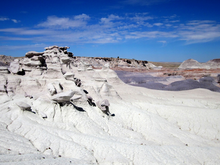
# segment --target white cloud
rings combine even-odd
[[[150,16],[144,16],[136,15],[136,16],[131,18],[131,20],[140,21],[144,21],[149,20],[154,18]]]
[[[208,42],[216,39],[220,39],[220,25],[214,21],[207,20],[203,21],[199,20],[190,21],[186,24],[182,24],[177,21],[173,22],[166,18],[164,22],[159,18],[154,18],[145,13],[137,13],[131,14],[131,13],[124,16],[120,16],[112,14],[106,17],[101,18],[95,23],[89,24],[90,16],[83,14],[75,16],[70,18],[66,17],[49,16],[45,22],[43,22],[32,28],[10,28],[0,29],[1,40],[18,40],[23,41],[27,40],[41,42],[59,42],[90,43],[112,43],[124,41],[134,39],[146,38],[147,39],[157,39],[160,43],[166,44],[167,39],[183,40],[188,44],[203,42]]]
[[[74,16],[74,19],[81,20],[89,20],[91,18],[89,16],[85,14],[81,14],[81,15]]]
[[[164,24],[162,23],[155,23],[152,25],[157,26],[162,26]]]
[[[164,44],[165,44],[168,42],[166,41],[157,41]]]
[[[179,31],[180,39],[183,40],[187,41],[187,44],[207,42],[220,38],[220,24],[218,24],[214,21],[204,20],[206,21],[194,20],[195,21],[191,21],[185,25],[182,24],[179,29]]]
[[[10,19],[15,23],[21,22],[15,19]]]
[[[162,46],[166,46],[167,42],[168,41],[162,40],[164,41],[159,41],[157,42],[162,43]]]
[[[132,39],[147,38],[159,38],[163,37],[170,38],[174,38],[178,37],[177,35],[172,33],[173,32],[169,32],[155,31],[151,31],[147,32],[133,32],[129,34],[128,34],[124,37],[127,39]]]
[[[112,15],[110,15],[106,18],[101,18],[100,21],[101,24],[109,24],[110,25],[111,24],[112,26],[112,21],[118,20],[121,19],[119,16],[111,14]]]
[[[0,21],[11,21],[15,23],[21,22],[15,19],[10,19],[6,17],[0,17]]]
[[[38,23],[38,27],[54,28],[63,29],[76,28],[80,27],[81,28],[85,26],[86,26],[87,22],[87,21],[90,17],[89,16],[85,14],[81,14],[76,16],[72,19],[71,18],[63,17],[49,16],[46,21],[39,24]]]
[[[5,21],[10,19],[5,17],[0,17],[0,21]]]

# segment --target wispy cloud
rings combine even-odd
[[[13,21],[15,23],[21,22],[15,19],[11,19],[11,21]]]
[[[104,24],[104,27],[112,27],[116,25],[117,24],[119,24],[119,22],[116,22],[119,20],[124,19],[116,15],[110,14],[112,15],[107,16],[109,17],[104,17],[100,19],[100,23],[102,27]]]
[[[31,28],[8,28],[0,29],[0,35],[1,40],[18,40],[23,41],[28,40],[36,42],[50,42],[57,43],[61,42],[70,43],[108,43],[125,42],[129,40],[146,39],[156,39],[156,42],[160,42],[164,44],[169,39],[173,39],[177,41],[181,40],[186,42],[186,44],[191,44],[195,43],[208,42],[216,39],[220,39],[220,24],[214,21],[207,20],[203,21],[199,20],[190,21],[184,24],[177,20],[174,20],[177,16],[166,17],[158,19],[148,15],[148,13],[135,13],[133,14],[125,14],[124,16],[111,14],[105,17],[99,18],[94,22],[89,15],[84,14],[78,15],[71,17],[66,17],[48,16],[46,21],[42,22]],[[7,17],[0,17],[4,21]]]
[[[218,24],[214,21],[206,20],[200,21],[202,20],[193,20],[195,21],[191,21],[184,25],[180,25],[179,32],[179,33],[181,40],[183,40],[187,41],[187,44],[198,43],[204,42],[208,42],[220,38],[220,24]]]
[[[0,32],[13,33],[19,35],[50,35],[55,33],[56,32],[52,30],[52,31],[48,29],[37,29],[21,28],[6,28],[4,29],[0,29]]]
[[[86,26],[87,22],[90,18],[89,16],[85,14],[80,14],[82,15],[78,15],[72,18],[62,17],[62,18],[55,16],[49,16],[46,21],[39,24],[36,26],[41,27],[52,28],[65,29],[82,27]]]
[[[0,21],[5,21],[10,19],[5,17],[0,17]]]
[[[155,23],[152,25],[157,26],[162,26],[164,24],[162,23]]]
[[[6,17],[0,17],[0,21],[11,21],[15,23],[21,22],[18,20],[14,19],[10,19]]]
[[[32,50],[37,48],[41,48],[41,50],[43,46],[44,47],[49,46],[43,43],[40,44],[36,44],[30,45],[31,44],[27,45],[10,45],[0,46],[0,49],[3,50],[21,50],[26,49],[31,51]]]
[[[167,32],[155,31],[152,31],[148,32],[133,32],[125,36],[126,39],[132,39],[147,38],[163,38],[161,37],[170,38],[174,38],[179,37],[175,34],[172,33],[174,32]]]
[[[162,43],[162,46],[166,46],[167,42],[168,41],[162,40],[164,41],[159,41],[157,42]]]

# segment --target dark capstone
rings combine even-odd
[[[18,71],[17,74],[20,75],[25,75],[25,70],[23,68],[22,71]]]
[[[129,64],[131,64],[131,60],[127,60],[125,61]]]
[[[73,53],[71,52],[67,52],[68,56],[69,57],[73,57]]]

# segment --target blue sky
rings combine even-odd
[[[55,45],[62,46],[70,46],[69,51],[73,52],[75,56],[116,57],[143,60],[165,62],[180,62],[192,58],[200,62],[205,62],[212,59],[220,58],[220,12],[219,8],[220,4],[220,0],[113,0],[109,1],[105,0],[67,0],[63,1],[41,0],[9,0],[1,2],[0,11],[0,54],[15,56],[24,56],[27,51],[44,51],[44,47]]]

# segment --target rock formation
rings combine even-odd
[[[17,104],[21,109],[31,111],[31,106],[35,101],[40,102],[40,100],[48,100],[48,104],[58,103],[61,105],[65,105],[65,103],[84,104],[87,102],[92,106],[96,106],[91,96],[86,96],[85,90],[80,86],[85,87],[87,83],[84,81],[91,81],[82,75],[93,74],[100,74],[91,68],[91,62],[84,59],[78,61],[73,57],[73,53],[67,51],[68,47],[49,46],[51,47],[46,47],[44,52],[39,52],[31,51],[26,53],[24,58],[16,59],[11,62],[6,73],[7,68],[3,68],[1,69],[3,76],[0,77],[1,79],[0,91],[7,94],[11,98],[17,95],[23,95],[23,97],[31,99],[31,104],[25,103],[25,101],[22,101]],[[92,91],[96,99],[101,99],[102,97],[106,97],[118,94],[117,93],[104,77],[105,81],[99,81],[98,86],[96,85]],[[46,113],[38,109],[35,105],[36,114],[42,116],[50,118],[51,115]],[[83,82],[74,75],[83,76],[84,80]],[[105,71],[105,72],[109,72],[109,68],[103,66]],[[97,81],[96,77],[91,79],[93,81]],[[98,78],[103,79],[101,76]]]
[[[109,101],[105,99],[106,100],[102,100],[97,102],[97,106],[99,107],[102,112],[108,115],[110,115],[109,108],[110,105]]]
[[[197,61],[193,59],[189,59],[185,61],[179,66],[179,69],[215,69],[220,68],[220,60],[218,59],[211,60],[205,63],[200,63]]]
[[[11,62],[16,58],[13,57],[4,55],[0,55],[0,66],[9,66]]]
[[[109,61],[103,64],[101,59],[79,58],[67,51],[68,47],[51,46],[46,48],[44,52],[28,52],[24,58],[14,60],[9,67],[10,74],[3,68],[0,76],[0,164],[98,164],[132,164],[136,165],[143,164],[220,164],[220,152],[219,97],[219,93],[203,89],[175,92],[151,90],[144,88],[129,86],[122,82],[111,68],[115,64],[125,67],[134,67],[138,61],[125,61],[117,58],[115,62]],[[211,83],[213,79],[205,78],[198,81],[204,84]],[[144,64],[139,62],[138,67]],[[146,69],[146,63],[142,67]],[[97,65],[99,69],[95,69]]]

